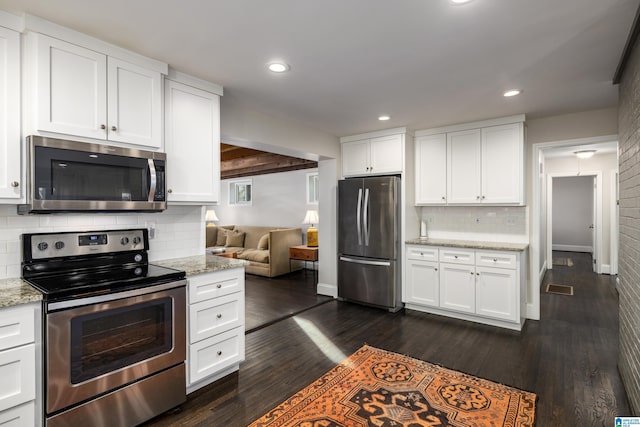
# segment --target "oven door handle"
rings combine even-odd
[[[134,297],[151,293],[158,292],[179,287],[186,286],[187,282],[185,279],[184,279],[168,283],[136,289],[128,291],[110,293],[64,301],[49,303],[47,305],[47,313],[54,311],[76,307],[91,304],[101,303],[124,298]]]

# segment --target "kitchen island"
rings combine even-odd
[[[528,250],[528,243],[482,241],[447,239],[417,239],[405,241],[405,268],[406,280],[403,291],[403,300],[406,308],[520,331],[525,323],[526,303],[526,254]]]

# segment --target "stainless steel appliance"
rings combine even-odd
[[[43,293],[43,311],[44,417],[47,426],[133,426],[181,404],[186,400],[185,362],[186,356],[186,281],[184,272],[149,264],[147,252],[149,247],[147,229],[28,234],[22,236],[22,277]]]
[[[382,176],[378,177],[352,178],[339,181],[338,190],[338,298],[381,307],[396,311],[402,307],[401,299],[399,258],[400,250],[400,178],[396,176]]]
[[[166,181],[165,177],[166,163],[166,153],[154,152],[35,136],[28,136],[27,140],[28,146],[28,169],[27,204],[18,206],[18,214],[64,211],[160,211],[166,209]]]

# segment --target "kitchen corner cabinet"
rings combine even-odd
[[[18,203],[21,196],[21,190],[20,117],[21,105],[20,96],[20,62],[20,34],[16,31],[0,26],[0,101],[0,151],[0,203]]]
[[[29,33],[29,47],[35,61],[34,108],[35,115],[34,124],[37,131],[44,131],[135,145],[151,149],[159,149],[162,145],[162,74],[106,54],[42,34]]]
[[[37,373],[42,372],[37,368],[35,343],[37,339],[36,332],[36,316],[40,316],[39,303],[21,305],[0,309],[0,328],[3,332],[0,338],[0,378],[2,378],[2,391],[0,395],[0,426],[29,426],[40,425],[40,414],[36,414],[36,383]]]
[[[188,320],[187,367],[187,393],[190,393],[219,379],[239,369],[239,364],[245,357],[244,304],[244,268],[240,267],[190,276],[188,280]]]
[[[522,122],[511,123],[445,132],[446,128],[441,129],[442,133],[421,135],[424,131],[416,131],[416,205],[524,205],[524,130]]]
[[[523,252],[495,251],[414,245],[406,245],[406,280],[404,298],[406,308],[517,330],[521,330],[523,324],[524,300],[525,295],[524,284]]]
[[[169,203],[215,203],[219,201],[220,183],[220,95],[178,82],[167,79],[165,83],[165,150],[169,159],[167,166],[167,193]]]
[[[360,140],[346,142],[342,142],[342,171],[344,177],[370,175],[402,173],[404,169],[404,144],[403,135],[398,134],[394,135],[381,136]]]

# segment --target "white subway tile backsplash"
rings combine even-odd
[[[443,207],[422,207],[422,219],[426,222],[428,235],[434,238],[447,238],[468,240],[509,241],[528,242],[527,213],[525,207],[499,207],[471,206],[465,207],[451,206]]]

